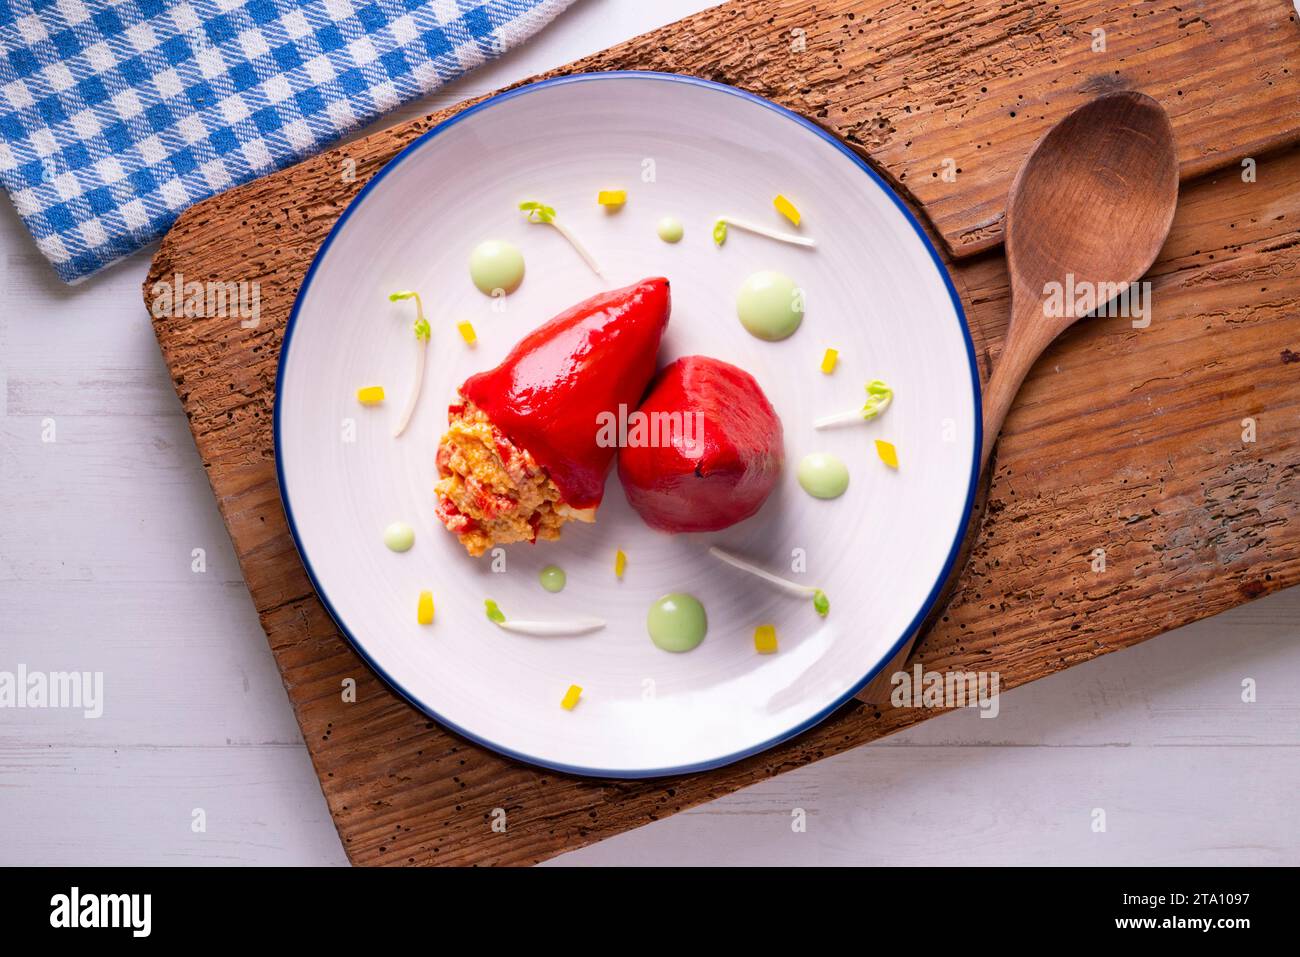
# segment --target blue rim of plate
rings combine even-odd
[[[333,226],[305,275],[286,326],[277,369],[273,427],[277,478],[282,504],[294,543],[314,590],[338,628],[369,667],[413,707],[468,740],[511,759],[561,773],[623,780],[665,777],[714,770],[767,750],[820,724],[860,692],[888,664],[930,613],[955,563],[971,515],[978,479],[983,426],[981,392],[977,363],[962,304],[948,272],[930,240],[912,212],[875,170],[844,143],[810,120],[754,93],[698,77],[649,71],[608,71],[551,78],[499,93],[438,124],[411,142],[366,183]],[[911,622],[877,665],[848,691],[813,716],[769,740],[726,756],[692,764],[665,768],[614,770],[566,765],[516,751],[482,737],[450,721],[411,694],[374,659],[339,616],[317,578],[310,559],[302,548],[285,480],[281,451],[281,386],[293,334],[305,296],[334,239],[360,204],[391,170],[445,130],[499,103],[549,87],[613,79],[644,79],[702,87],[753,102],[786,117],[826,141],[853,162],[891,200],[914,230],[943,280],[956,315],[966,349],[971,379],[975,429],[971,468],[962,517],[939,576]]]

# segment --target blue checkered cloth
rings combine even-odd
[[[0,0],[0,180],[38,245],[64,281],[78,281],[159,237],[189,204],[292,163],[405,101],[419,97],[530,36],[572,0],[42,0]]]

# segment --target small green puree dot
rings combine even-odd
[[[657,232],[659,238],[666,243],[677,243],[683,238],[684,230],[682,222],[671,216],[665,216],[658,221]]]
[[[647,628],[653,643],[662,650],[673,652],[684,652],[692,650],[702,642],[707,632],[707,617],[703,605],[693,596],[683,593],[671,593],[662,597],[651,606],[647,616]]]
[[[414,545],[414,529],[404,522],[394,522],[385,529],[383,539],[386,546],[394,552],[406,552]]]
[[[566,573],[559,567],[553,564],[545,567],[539,573],[540,584],[548,592],[557,593],[563,590],[566,584]]]
[[[523,256],[518,248],[509,242],[497,240],[488,240],[478,244],[472,251],[469,265],[471,278],[475,286],[486,295],[494,295],[498,289],[506,295],[516,290],[523,280],[525,269]]]
[[[797,472],[797,478],[802,488],[809,494],[820,499],[830,499],[837,498],[845,492],[849,483],[849,473],[844,463],[837,457],[828,453],[813,453],[806,456],[800,461]]]
[[[760,271],[749,276],[743,283],[737,296],[737,312],[742,326],[755,337],[768,341],[782,340],[793,334],[801,323],[805,312],[802,293],[791,278],[776,271]]]

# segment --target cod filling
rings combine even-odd
[[[493,546],[522,541],[553,540],[560,537],[560,528],[567,520],[594,521],[595,508],[580,510],[567,507],[558,488],[528,451],[515,446],[472,402],[463,399],[449,408],[449,427],[439,444],[436,460],[438,473],[436,514],[448,530],[454,533],[472,556],[479,556]]]

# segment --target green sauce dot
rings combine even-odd
[[[833,499],[843,494],[849,483],[849,473],[844,463],[837,457],[828,453],[813,453],[806,456],[800,461],[797,471],[797,478],[802,488],[809,494],[820,499]]]
[[[394,552],[406,552],[413,546],[415,537],[413,528],[404,522],[394,522],[385,529],[383,539],[386,546]]]
[[[548,592],[557,593],[563,590],[566,584],[566,573],[559,567],[555,565],[548,565],[540,571],[539,576],[540,585]]]
[[[647,615],[647,628],[653,643],[662,650],[673,652],[684,652],[692,650],[702,642],[707,632],[707,616],[703,605],[693,596],[683,593],[669,593],[653,603]]]
[[[469,266],[471,279],[476,287],[486,295],[493,295],[498,289],[507,294],[516,290],[523,280],[525,269],[523,256],[519,249],[511,243],[498,240],[488,240],[478,244],[471,253]]]
[[[793,334],[801,324],[804,314],[803,296],[793,280],[781,273],[772,271],[760,271],[749,276],[742,285],[737,297],[737,312],[742,326],[755,337],[768,341],[782,340]]]
[[[657,228],[657,236],[666,243],[676,243],[680,241],[685,233],[681,221],[671,216],[665,216],[658,221]]]

